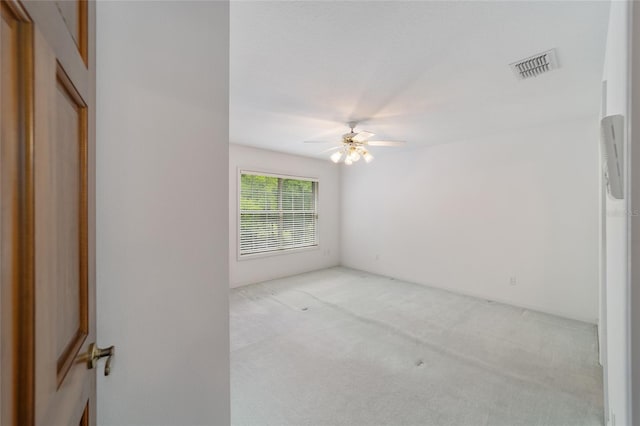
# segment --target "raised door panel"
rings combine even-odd
[[[54,179],[51,183],[51,197],[49,201],[54,203],[53,210],[56,231],[59,235],[55,240],[55,255],[58,260],[55,274],[56,304],[52,306],[56,313],[56,349],[58,382],[61,382],[74,360],[88,333],[88,326],[86,248],[86,146],[86,105],[75,90],[61,67],[59,65],[56,72],[55,109],[55,135],[51,163]]]

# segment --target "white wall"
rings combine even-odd
[[[632,369],[631,416],[636,425],[640,422],[640,279],[640,149],[632,149],[631,162],[631,183],[630,194],[632,205],[631,226],[632,230],[631,237],[631,283],[630,287],[631,293],[631,315],[630,319],[631,333],[631,365]],[[632,26],[632,44],[633,48],[631,70],[632,100],[631,105],[630,140],[631,147],[638,146],[638,129],[640,129],[640,71],[640,21],[640,8],[637,4],[633,7]]]
[[[385,275],[595,323],[598,313],[598,174],[595,166],[598,160],[598,138],[597,117],[585,120],[521,130],[517,133],[488,136],[480,139],[405,151],[379,150],[376,161],[365,166],[360,164],[343,169],[342,216],[342,259],[344,265]],[[516,278],[516,285],[510,285],[511,276]]]
[[[103,425],[229,425],[228,254],[228,174],[229,2],[127,2],[99,2],[97,12],[97,311],[99,345],[117,345],[112,375],[106,378],[98,374],[98,424]]]
[[[340,261],[340,244],[339,240],[340,226],[340,170],[338,166],[329,161],[314,159],[232,144],[229,150],[229,222],[230,286],[234,287],[292,275],[338,265]],[[318,221],[319,245],[318,249],[292,252],[263,257],[238,260],[237,253],[238,207],[238,173],[239,169],[315,178],[319,179]]]
[[[609,414],[615,415],[615,425],[630,425],[628,397],[629,393],[628,326],[628,264],[627,260],[628,222],[628,196],[622,201],[606,196],[606,283],[607,367],[609,406]],[[623,114],[628,122],[629,85],[628,81],[629,17],[629,3],[625,1],[613,1],[611,5],[603,79],[607,82],[606,115]],[[628,143],[625,143],[625,157],[628,161]]]

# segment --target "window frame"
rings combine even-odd
[[[258,169],[248,168],[237,168],[236,191],[236,218],[237,222],[236,227],[236,257],[238,261],[267,257],[291,254],[308,251],[319,250],[320,246],[320,222],[319,205],[320,201],[319,178],[282,173],[262,171]],[[310,181],[315,183],[316,230],[316,236],[314,245],[254,253],[241,254],[241,215],[242,217],[241,207],[242,174],[271,177],[282,179],[292,179],[306,181]]]

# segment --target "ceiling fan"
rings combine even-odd
[[[362,158],[369,164],[374,159],[373,155],[368,151],[367,147],[374,146],[388,147],[401,146],[406,143],[402,141],[368,140],[376,134],[366,131],[355,132],[355,128],[358,123],[352,122],[347,124],[349,125],[350,131],[342,135],[341,145],[327,150],[328,151],[339,150],[329,157],[335,163],[339,163],[342,159],[346,165],[350,165]],[[319,141],[305,141],[305,143],[327,143]]]

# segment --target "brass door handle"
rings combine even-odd
[[[112,359],[115,354],[115,347],[111,346],[107,348],[102,349],[98,347],[95,343],[91,343],[85,356],[87,363],[87,367],[91,369],[95,368],[97,362],[100,358],[107,357],[104,373],[105,377],[109,375],[111,370],[111,363]]]

